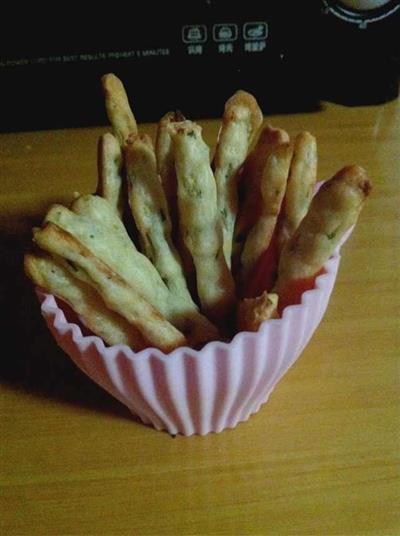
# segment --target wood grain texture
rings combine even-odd
[[[131,419],[129,412],[86,378],[56,346],[41,321],[36,300],[22,274],[21,261],[32,223],[39,222],[49,201],[66,201],[74,190],[86,193],[96,189],[96,139],[105,129],[88,129],[0,135],[1,324],[4,329],[1,357],[1,533],[9,535],[59,534],[258,534],[339,535],[348,534],[399,534],[399,485],[400,409],[399,405],[400,309],[400,100],[384,105],[365,108],[347,108],[328,104],[318,113],[268,117],[268,121],[294,135],[305,128],[318,137],[319,178],[327,178],[345,164],[360,164],[368,170],[375,187],[353,235],[343,250],[343,257],[335,290],[324,320],[303,355],[276,388],[268,403],[249,421],[219,435],[185,438],[154,431]],[[203,125],[207,142],[214,144],[219,123],[206,120]],[[143,125],[142,130],[154,136],[156,125]],[[3,343],[12,341],[8,350]]]

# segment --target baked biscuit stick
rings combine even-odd
[[[127,173],[129,202],[134,219],[140,235],[143,251],[157,269],[168,288],[175,293],[186,296],[190,298],[180,261],[171,239],[171,224],[168,207],[163,189],[157,172],[155,152],[150,138],[146,134],[129,141],[125,149],[125,158]]]
[[[115,135],[118,139],[122,148],[124,146],[129,135],[137,135],[137,123],[130,107],[127,95],[121,80],[113,74],[106,74],[101,78],[104,95],[107,114]]]
[[[178,111],[174,112],[169,112],[163,116],[159,122],[157,132],[155,148],[157,166],[157,170],[161,180],[167,201],[172,221],[177,223],[177,184],[174,158],[171,135],[169,125],[175,122],[179,122],[185,119],[183,115]]]
[[[99,294],[89,285],[78,280],[69,273],[60,262],[42,252],[25,254],[24,263],[25,272],[35,285],[67,302],[76,313],[82,317],[86,326],[94,333],[103,339],[108,345],[125,344],[136,351],[146,348],[145,341],[138,330],[127,322],[122,316],[107,308]]]
[[[184,271],[187,284],[190,291],[194,296],[196,291],[195,270],[193,262],[190,253],[185,245],[179,232],[179,216],[177,202],[177,182],[174,158],[173,144],[172,142],[170,124],[186,120],[182,113],[178,111],[174,112],[171,111],[164,115],[161,119],[158,125],[155,148],[157,164],[157,168],[165,194],[167,200],[172,228],[171,234],[175,245],[179,253]]]
[[[70,263],[75,264],[82,270],[86,272],[93,286],[99,293],[108,307],[117,313],[121,315],[139,331],[147,342],[165,352],[169,352],[180,346],[185,345],[186,341],[185,337],[171,324],[151,305],[146,301],[138,290],[128,283],[108,266],[94,255],[84,246],[70,234],[53,223],[47,223],[44,228],[34,231],[34,241],[44,250],[51,254],[65,258]]]
[[[260,213],[255,224],[251,229],[248,235],[244,245],[241,257],[242,276],[244,280],[252,270],[260,256],[269,246],[277,222],[280,209],[285,192],[291,157],[291,148],[289,143],[285,143],[272,148],[267,158],[264,167],[260,173],[260,184],[261,204]]]
[[[263,128],[255,147],[246,159],[241,180],[244,192],[244,198],[240,208],[235,228],[235,245],[236,255],[239,255],[242,249],[244,241],[250,230],[256,222],[261,212],[261,181],[267,160],[274,148],[289,142],[289,137],[286,131],[268,125]]]
[[[176,312],[182,319],[184,326],[183,330],[190,340],[192,344],[196,345],[217,338],[218,334],[217,330],[206,317],[200,314],[189,292],[179,256],[172,242],[171,233],[171,223],[164,192],[157,171],[155,154],[150,138],[146,136],[140,136],[127,144],[125,150],[125,158],[128,182],[129,196],[129,201],[134,219],[139,232],[144,251],[158,271],[163,281],[170,291],[169,299],[174,306]]]
[[[61,205],[53,205],[47,213],[44,223],[54,223],[72,235],[95,255],[128,282],[137,285],[144,297],[165,316],[169,319],[171,311],[168,299],[169,293],[160,276],[155,268],[147,257],[138,252],[129,237],[121,221],[106,200],[96,196],[87,195],[80,198],[74,202],[72,211]],[[75,275],[81,278],[81,272],[77,271]]]
[[[256,332],[264,321],[271,319],[276,317],[277,310],[278,296],[277,294],[269,294],[265,291],[261,296],[254,298],[244,298],[239,301],[237,312],[237,331],[247,331]]]
[[[123,191],[122,168],[122,158],[121,149],[117,139],[111,133],[107,133],[99,138],[98,145],[98,181],[96,194],[106,199],[122,218],[123,211]]]
[[[226,102],[221,129],[219,135],[214,160],[214,172],[217,188],[218,208],[222,222],[224,255],[229,268],[231,265],[232,243],[238,203],[238,173],[247,155],[253,137],[262,123],[263,118],[262,113],[254,97],[245,91],[238,91]]]
[[[73,234],[96,255],[129,282],[136,282],[145,298],[155,307],[176,327],[183,332],[192,346],[198,346],[204,343],[218,338],[217,328],[204,316],[200,314],[186,287],[183,274],[178,273],[181,282],[174,280],[175,273],[173,267],[167,266],[166,271],[170,276],[169,287],[162,279],[160,274],[150,260],[144,255],[137,251],[129,237],[122,223],[105,200],[97,196],[87,195],[79,197],[72,205],[73,213],[64,207],[54,206],[50,209],[45,221],[52,221]],[[165,260],[174,254],[167,236],[162,239],[156,234],[155,243],[162,242],[157,254]],[[82,278],[82,273],[78,272],[76,276]],[[175,269],[179,271],[179,264]]]
[[[312,285],[316,275],[320,273],[324,265],[337,247],[345,232],[356,223],[364,202],[370,191],[371,187],[366,171],[358,166],[348,166],[339,171],[332,179],[324,183],[312,200],[309,210],[294,235],[285,245],[281,253],[278,270],[278,277],[274,290],[279,296],[279,307],[281,311],[286,305],[293,303],[299,303],[302,291],[306,290],[307,286]]]
[[[198,293],[203,309],[214,318],[226,319],[234,304],[234,283],[223,253],[222,231],[219,222],[219,214],[217,204],[217,194],[215,180],[209,162],[209,148],[203,140],[201,133],[201,127],[190,121],[173,124],[173,137],[175,160],[178,184],[178,204],[180,220],[180,230],[184,241],[192,256],[196,270]]]
[[[280,247],[292,236],[306,214],[312,199],[317,176],[317,146],[315,137],[308,132],[302,132],[296,136],[294,143],[293,157],[291,163],[285,198],[282,222],[279,239]]]
[[[101,196],[93,194],[85,194],[76,198],[71,205],[71,211],[80,216],[90,218],[94,224],[100,224],[109,228],[109,230],[121,240],[128,240],[136,251],[136,247],[129,237],[124,224],[110,205],[110,203]],[[49,210],[53,210],[52,206]]]

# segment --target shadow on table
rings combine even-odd
[[[80,406],[90,410],[114,415],[121,418],[130,419],[134,418],[128,409],[84,375],[57,345],[47,328],[40,313],[40,307],[31,283],[26,277],[23,270],[23,255],[31,240],[30,236],[16,237],[0,235],[0,323],[3,334],[3,347],[0,356],[0,383],[16,390],[63,403]]]

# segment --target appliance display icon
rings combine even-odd
[[[245,40],[263,40],[267,38],[268,34],[268,27],[267,23],[263,21],[264,22],[249,22],[244,24],[243,29],[243,36]]]
[[[215,24],[213,27],[213,37],[214,41],[219,42],[231,42],[236,40],[238,36],[238,28],[236,24],[230,24],[224,23],[226,24]]]
[[[182,39],[184,43],[191,44],[204,43],[207,39],[207,29],[205,25],[185,25],[182,29]]]

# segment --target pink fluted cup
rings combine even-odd
[[[216,341],[208,343],[199,351],[186,347],[179,348],[167,355],[157,349],[149,348],[136,353],[125,345],[106,347],[100,337],[83,335],[80,325],[66,321],[62,302],[57,302],[54,296],[38,291],[42,312],[47,324],[58,344],[84,373],[125,405],[146,424],[150,424],[158,430],[165,430],[171,434],[200,435],[235,427],[239,422],[245,421],[265,403],[275,386],[301,354],[320,322],[327,307],[334,284],[340,260],[339,250],[325,264],[325,273],[317,277],[313,289],[303,293],[301,304],[286,307],[281,318],[264,322],[257,333],[240,332],[228,343]]]

